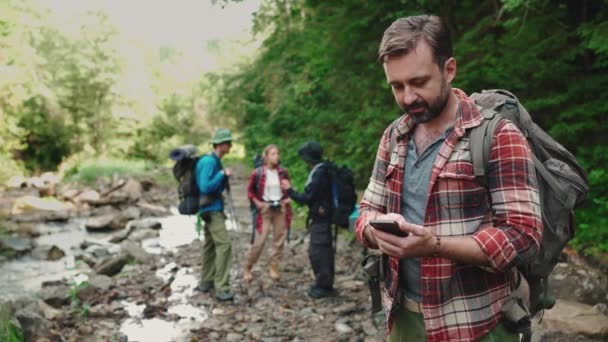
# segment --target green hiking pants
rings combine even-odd
[[[231,251],[232,251],[230,236],[226,228],[225,223],[226,216],[222,212],[209,212],[210,219],[209,222],[205,222],[204,229],[204,238],[202,250],[202,260],[201,283],[213,283],[216,291],[226,291],[230,290]]]
[[[424,322],[421,314],[412,312],[404,308],[399,308],[396,314],[391,332],[387,339],[387,342],[418,342],[427,341],[427,339]],[[477,341],[480,342],[520,342],[519,334],[509,332],[501,323],[489,333]]]

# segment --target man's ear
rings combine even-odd
[[[455,77],[457,72],[457,63],[454,57],[451,57],[445,62],[443,70],[444,76],[448,83],[451,84],[451,83]]]

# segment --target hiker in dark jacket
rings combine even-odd
[[[283,180],[281,185],[294,201],[308,205],[309,209],[309,215],[307,224],[310,223],[310,235],[309,258],[317,281],[309,289],[307,293],[311,298],[320,298],[336,295],[333,288],[334,268],[334,256],[331,230],[332,206],[331,181],[328,167],[322,159],[323,150],[318,142],[311,141],[302,145],[298,150],[298,154],[311,168],[303,193],[299,193],[294,190],[288,180]]]
[[[244,280],[249,282],[253,279],[252,269],[262,252],[266,241],[272,230],[273,249],[271,257],[269,272],[272,280],[279,280],[279,261],[282,255],[284,243],[286,239],[292,216],[290,199],[285,190],[281,189],[280,180],[289,180],[288,171],[279,165],[280,157],[279,150],[276,145],[270,144],[263,151],[263,165],[252,172],[250,176],[248,188],[248,198],[256,206],[257,212],[254,224],[255,236],[248,255],[244,271]]]
[[[213,146],[213,152],[200,158],[196,166],[196,179],[200,192],[200,215],[204,222],[204,237],[202,255],[201,281],[197,289],[202,292],[208,292],[215,287],[215,295],[218,300],[224,301],[233,299],[233,295],[230,291],[230,285],[231,253],[232,249],[230,237],[225,225],[224,203],[222,197],[222,193],[226,188],[231,171],[230,169],[222,167],[221,158],[230,151],[232,144],[231,132],[227,129],[218,129],[211,142]]]

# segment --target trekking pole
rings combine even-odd
[[[238,231],[240,231],[240,227],[238,221],[236,217],[234,206],[234,202],[231,193],[229,182],[227,177],[226,182],[226,187],[228,198],[229,205],[230,209],[230,217],[234,228]]]

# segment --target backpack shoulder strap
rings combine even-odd
[[[474,127],[471,131],[469,136],[470,144],[470,151],[474,169],[474,174],[480,182],[485,186],[487,186],[486,170],[495,131],[498,125],[503,119],[501,115],[492,109],[483,108],[478,106],[480,112],[484,118],[483,122],[478,126]]]
[[[261,178],[262,172],[262,168],[261,166],[256,168],[255,188],[255,190],[256,194],[258,191],[259,185]]]

